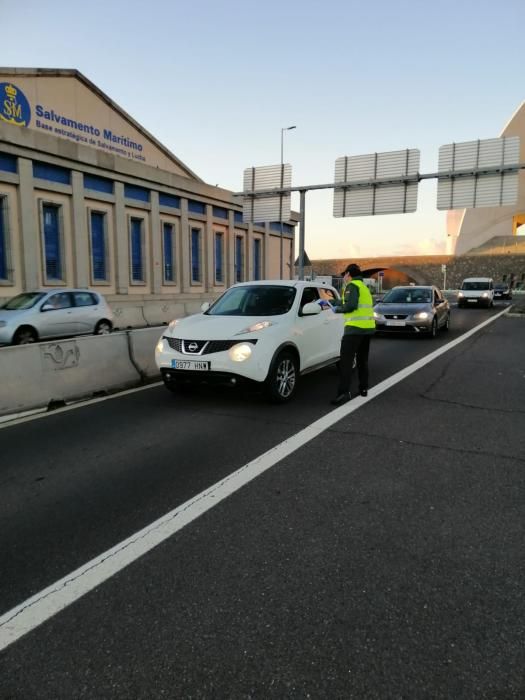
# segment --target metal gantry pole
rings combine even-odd
[[[305,200],[306,190],[302,189],[300,192],[300,210],[299,233],[299,265],[298,276],[299,280],[304,280],[304,261],[305,239]]]

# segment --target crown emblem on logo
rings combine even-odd
[[[18,92],[16,88],[11,84],[10,84],[6,86],[5,91],[8,96],[12,99],[16,98],[17,92]]]

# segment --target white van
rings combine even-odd
[[[473,277],[464,279],[458,294],[457,303],[458,307],[478,305],[489,307],[493,307],[494,295],[494,286],[492,278],[484,277]]]

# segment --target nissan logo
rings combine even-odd
[[[198,349],[198,344],[194,342],[193,342],[189,344],[188,349],[191,352],[196,352]]]

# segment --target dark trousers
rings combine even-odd
[[[359,391],[368,389],[368,359],[371,334],[346,334],[342,336],[340,354],[338,395],[344,393],[350,392],[351,376],[354,357],[356,357],[359,387]]]

